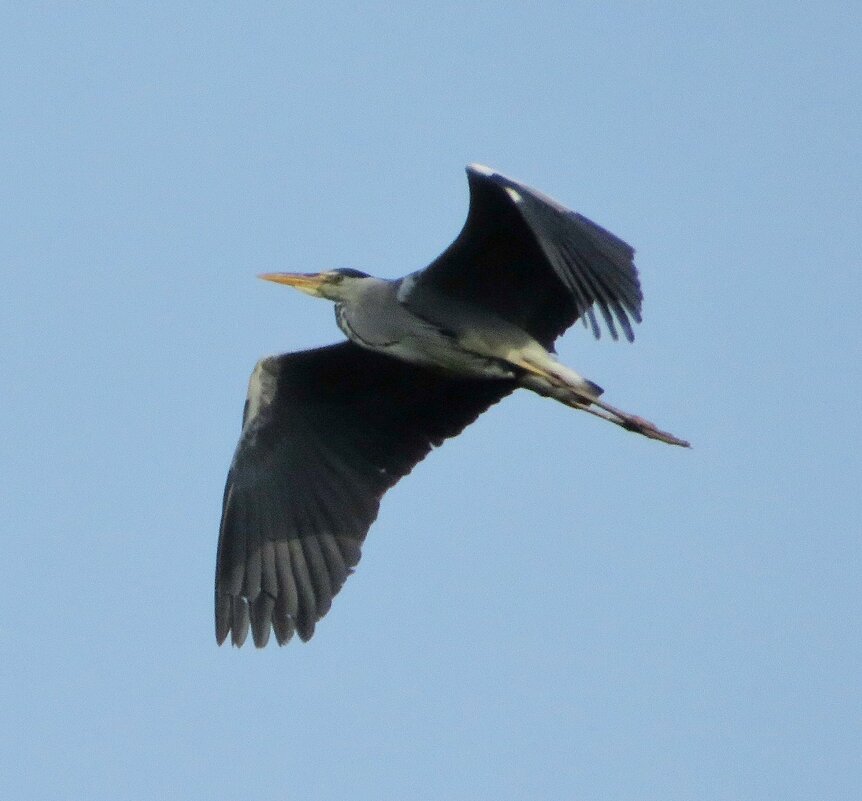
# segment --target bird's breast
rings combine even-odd
[[[383,318],[370,319],[368,314],[357,314],[353,312],[344,304],[336,304],[335,311],[337,324],[344,334],[350,339],[361,346],[375,350],[385,348],[395,344],[398,340],[397,332]]]

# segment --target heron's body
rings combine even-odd
[[[538,192],[476,164],[468,169],[472,201],[467,223],[456,241],[430,267],[397,280],[378,279],[352,269],[313,274],[280,273],[263,276],[335,302],[337,323],[350,342],[261,360],[252,373],[241,435],[225,489],[216,578],[216,632],[219,643],[230,633],[234,644],[241,645],[251,624],[256,646],[264,645],[272,628],[281,645],[296,631],[307,640],[359,558],[361,543],[376,515],[381,496],[436,445],[456,434],[484,410],[520,386],[654,439],[682,446],[687,443],[603,402],[600,387],[559,362],[553,354],[553,341],[579,317],[599,335],[596,307],[614,339],[619,325],[631,341],[631,320],[640,321],[641,294],[631,248],[608,232]]]
[[[487,379],[513,379],[523,372],[525,363],[549,371],[555,371],[583,391],[595,392],[595,386],[561,364],[538,342],[526,332],[493,313],[457,300],[446,299],[432,288],[420,286],[412,275],[392,281],[369,277],[357,278],[350,297],[336,304],[336,321],[346,336],[360,346],[412,363],[465,377]]]
[[[416,314],[410,303],[409,284],[402,281],[388,281],[370,277],[356,280],[356,296],[336,304],[336,320],[345,335],[360,346],[415,364],[447,370],[460,375],[480,377],[512,377],[509,373],[493,370],[493,363],[489,365],[489,357],[494,354],[471,351],[462,341],[465,331],[453,309],[441,309],[435,318],[424,318]],[[489,368],[495,375],[489,375]]]

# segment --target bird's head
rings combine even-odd
[[[351,268],[341,268],[317,273],[306,274],[298,273],[270,273],[259,275],[262,279],[291,286],[307,294],[337,302],[348,301],[361,291],[361,286],[364,281],[371,278],[368,274]]]

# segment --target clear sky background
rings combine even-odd
[[[6,3],[0,15],[0,375],[2,546],[0,569],[0,797],[25,800],[225,799],[708,801],[850,801],[862,797],[862,609],[860,575],[862,200],[862,14],[857,3],[566,3]],[[635,344],[595,341],[578,326],[559,344],[562,359],[606,388],[607,399],[693,441],[691,452],[649,441],[525,392],[507,400],[429,458],[387,496],[358,567],[310,643],[264,650],[216,648],[212,620],[212,582],[222,487],[237,437],[248,374],[259,356],[339,340],[330,305],[255,279],[257,272],[353,266],[391,278],[428,264],[457,234],[467,210],[466,162],[481,161],[534,185],[606,226],[636,247],[646,302]]]

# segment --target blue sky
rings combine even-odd
[[[862,784],[860,542],[860,327],[862,195],[862,14],[853,3],[337,3],[7,4],[0,14],[0,228],[4,558],[0,560],[0,796],[25,799],[470,799],[856,800]],[[390,278],[426,265],[457,234],[467,209],[465,163],[487,163],[548,192],[634,244],[646,296],[635,344],[594,341],[578,326],[558,346],[563,360],[605,387],[607,399],[693,441],[690,453],[647,441],[527,393],[510,398],[430,457],[386,497],[359,566],[309,644],[262,650],[216,648],[212,628],[212,579],[222,487],[238,432],[247,376],[259,356],[339,339],[329,306],[254,278],[265,271],[353,266]]]

